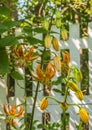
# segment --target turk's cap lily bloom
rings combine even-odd
[[[89,117],[88,113],[85,108],[80,108],[79,110],[79,114],[80,118],[84,123],[88,123],[89,119]]]
[[[18,113],[15,111],[17,110],[16,105],[12,105],[10,109],[9,110],[8,104],[5,104],[4,107],[4,111],[7,116],[11,116],[15,118],[16,117],[21,117],[19,116],[23,115],[24,111],[23,107],[20,107],[20,109]]]
[[[47,82],[53,78],[56,72],[55,66],[51,63],[49,62],[46,67],[46,69],[44,72],[41,68],[41,66],[42,65],[38,64],[36,70],[36,75],[31,71],[30,71],[32,76],[41,82]]]
[[[14,119],[23,115],[24,111],[23,107],[20,107],[20,108],[19,112],[16,112],[16,105],[13,105],[9,108],[8,104],[5,104],[3,110],[4,108],[4,111],[6,115],[5,123],[8,124],[15,126],[16,126],[16,121],[14,121]]]
[[[22,59],[26,61],[32,61],[36,59],[37,58],[39,57],[37,56],[33,56],[34,52],[34,46],[33,46],[28,50],[24,50],[22,45],[17,46],[19,47],[15,46],[14,48],[14,50],[13,48],[15,58],[20,59]]]

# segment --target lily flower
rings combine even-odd
[[[22,45],[17,46],[19,47],[15,46],[13,50],[14,54],[14,57],[19,60],[20,60],[20,65],[21,63],[24,64],[29,61],[32,61],[38,58],[38,56],[33,56],[34,52],[34,46],[33,46],[28,50],[24,50]]]
[[[4,107],[4,111],[6,115],[6,119],[5,120],[6,124],[10,123],[8,124],[13,125],[15,126],[16,124],[17,123],[13,120],[17,117],[19,117],[23,115],[24,111],[24,110],[21,106],[19,112],[17,114],[16,110],[17,112],[16,105],[12,105],[9,110],[8,104],[5,104]]]
[[[42,71],[40,64],[37,65],[36,71],[36,75],[32,73],[34,72],[31,71],[31,75],[35,78],[41,82],[45,82],[46,83],[51,80],[54,76],[56,72],[55,66],[51,63],[49,62],[46,67],[45,73],[43,70]]]

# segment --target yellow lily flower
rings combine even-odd
[[[15,45],[14,50],[14,56],[19,59],[25,59],[27,61],[33,60],[37,57],[34,57],[32,56],[34,52],[34,47],[33,46],[28,50],[25,52],[23,50],[23,46],[21,45],[17,48]]]
[[[55,66],[51,63],[49,62],[46,67],[45,73],[44,71],[42,71],[40,64],[37,65],[36,72],[37,75],[36,75],[31,71],[30,71],[32,76],[41,82],[45,82],[46,83],[51,80],[54,76],[56,72]]]
[[[5,120],[6,124],[9,123],[11,125],[15,125],[17,123],[13,120],[17,117],[19,117],[23,115],[24,111],[24,110],[21,106],[19,111],[20,112],[16,113],[16,106],[14,105],[11,106],[9,110],[8,104],[5,104],[4,107],[4,111],[6,115],[6,119]]]

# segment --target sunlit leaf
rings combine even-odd
[[[8,36],[7,37],[0,39],[0,48],[3,47],[7,46],[14,45],[19,43],[16,37],[12,37]]]
[[[0,71],[1,75],[3,73],[8,73],[9,71],[9,65],[8,60],[8,56],[6,52],[5,48],[0,48]]]
[[[11,72],[12,79],[13,78],[17,80],[23,80],[24,79],[22,75],[18,72],[16,71],[12,71],[14,72]]]

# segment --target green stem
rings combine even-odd
[[[39,86],[39,82],[38,80],[36,91],[34,99],[34,101],[32,109],[32,113],[30,126],[30,130],[32,130],[33,126],[33,121],[35,109],[36,102],[38,93]]]
[[[67,111],[63,110],[63,117],[62,122],[63,120],[63,126],[62,130],[66,130],[66,112]]]
[[[58,103],[62,103],[60,101],[55,98],[51,96],[46,96],[46,98],[50,98],[54,100]]]

